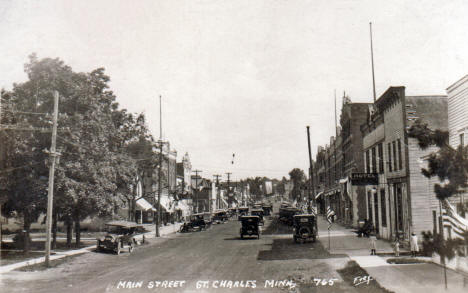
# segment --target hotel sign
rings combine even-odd
[[[378,174],[376,173],[352,173],[351,176],[352,185],[377,185],[378,183]]]

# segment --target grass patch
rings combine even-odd
[[[53,260],[50,261],[50,266],[48,267],[45,266],[45,262],[27,266],[16,269],[15,271],[29,272],[44,271],[50,268],[52,268],[56,267],[65,263],[68,263],[72,261],[76,258],[80,256],[82,254],[75,254],[77,255],[68,256],[59,259]]]
[[[389,258],[391,259],[387,259],[387,263],[394,264],[413,264],[428,263],[428,261],[415,258]]]
[[[395,293],[392,291],[390,291],[380,285],[377,281],[373,279],[368,283],[363,283],[359,285],[355,285],[355,278],[360,277],[369,276],[369,273],[358,265],[355,261],[349,261],[346,266],[346,267],[337,271],[341,276],[346,283],[354,287],[357,291],[361,292],[378,293]]]

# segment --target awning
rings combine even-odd
[[[348,177],[344,178],[343,178],[339,180],[340,185],[341,184],[344,184],[348,182]]]
[[[151,210],[156,211],[156,209],[147,201],[143,198],[141,198],[136,201],[136,203],[137,207],[141,210],[146,211]]]
[[[320,192],[315,196],[315,200],[316,199],[322,195],[323,193],[324,192]]]
[[[174,204],[172,203],[171,202],[168,196],[162,195],[161,195],[160,199],[160,203],[161,207],[165,209],[167,213],[168,212],[170,213],[174,212]]]
[[[188,204],[186,200],[179,200],[175,208],[177,210],[181,210],[183,216],[187,216],[191,214],[190,213],[192,209]]]

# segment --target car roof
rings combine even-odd
[[[297,215],[294,215],[294,217],[315,217],[315,215],[313,214],[301,214]]]
[[[239,218],[243,219],[254,218],[259,219],[259,216],[242,216]]]
[[[263,209],[252,209],[251,212],[257,212],[255,211],[263,212]]]

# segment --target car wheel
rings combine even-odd
[[[297,237],[295,236],[292,238],[294,239],[294,243],[297,243]]]
[[[121,251],[121,243],[119,242],[117,243],[116,254],[119,255]]]

